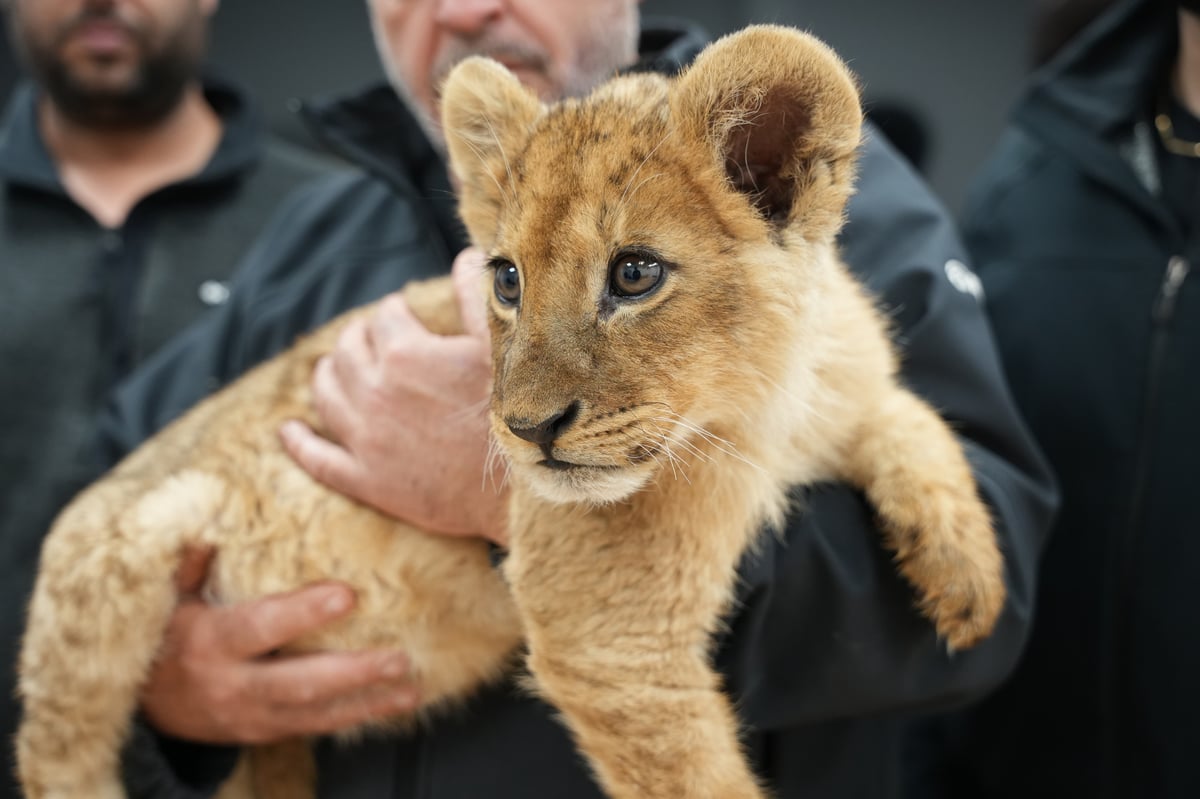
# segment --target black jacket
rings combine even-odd
[[[1028,651],[1011,680],[988,701],[944,730],[951,757],[942,794],[927,785],[913,796],[1155,798],[1200,797],[1200,581],[1200,509],[1195,492],[1200,486],[1200,255],[1200,192],[1190,206],[1191,234],[1163,200],[1153,114],[1163,94],[1177,43],[1174,3],[1122,3],[1036,77],[972,197],[965,228],[1014,395],[1062,483],[1063,508],[1046,550],[1038,591],[1038,610]]]
[[[970,289],[964,253],[942,208],[884,142],[873,136],[864,149],[860,185],[843,239],[849,261],[891,309],[906,350],[904,379],[946,413],[961,432],[983,491],[995,513],[1008,561],[1011,601],[995,636],[976,650],[949,658],[927,622],[914,611],[911,591],[898,577],[862,498],[846,487],[832,486],[808,492],[805,513],[744,566],[741,604],[717,657],[749,729],[749,748],[759,770],[779,796],[888,798],[896,786],[896,727],[902,714],[952,705],[982,695],[1007,675],[1026,636],[1035,559],[1054,504],[1050,478],[1011,404],[981,309],[972,294],[955,288],[946,272]],[[307,115],[330,144],[365,167],[363,176],[336,180],[292,203],[241,269],[230,304],[149,366],[121,392],[111,418],[110,441],[119,455],[207,393],[344,307],[376,297],[416,277],[445,272],[464,241],[448,200],[446,170],[391,92],[377,90],[351,102],[310,108]],[[368,742],[349,749],[321,746],[321,797],[356,799],[555,797],[582,799],[600,795],[551,710],[508,684],[491,690],[419,736]],[[675,36],[654,67],[674,68],[701,44],[694,36]]]
[[[158,190],[139,202],[120,229],[105,229],[67,195],[38,129],[35,90],[27,84],[14,93],[0,131],[0,587],[0,740],[8,741],[15,728],[13,667],[26,597],[31,587],[41,540],[58,510],[97,473],[98,462],[90,456],[96,415],[117,382],[176,333],[223,301],[227,278],[284,196],[301,184],[332,172],[329,161],[266,138],[248,97],[228,84],[206,81],[204,95],[222,119],[223,135],[209,163],[195,176]],[[0,797],[12,796],[11,768],[0,768]],[[5,745],[4,767],[12,759]]]

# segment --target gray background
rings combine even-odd
[[[960,206],[967,181],[990,149],[1026,75],[1032,0],[732,0],[643,0],[643,14],[687,16],[704,24],[715,35],[755,22],[776,22],[805,27],[830,42],[859,74],[868,101],[901,101],[923,115],[933,137],[926,172],[934,187],[954,210]],[[212,61],[224,72],[238,78],[255,92],[273,126],[289,138],[302,136],[286,109],[288,98],[343,90],[380,76],[363,0],[224,0],[213,31]],[[6,97],[15,73],[6,37],[0,45],[0,97]]]

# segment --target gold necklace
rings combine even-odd
[[[1185,140],[1174,135],[1173,125],[1164,102],[1155,117],[1155,124],[1164,147],[1169,153],[1186,157],[1200,158],[1200,142]]]

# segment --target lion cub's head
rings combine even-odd
[[[824,44],[791,29],[759,26],[726,38],[709,47],[678,80],[649,75],[617,77],[586,98],[546,107],[495,61],[474,57],[456,67],[443,89],[443,117],[452,168],[461,184],[460,211],[476,244],[488,254],[494,275],[490,302],[494,360],[493,430],[521,479],[551,501],[614,502],[641,488],[656,473],[703,451],[733,447],[747,423],[769,428],[769,396],[785,382],[823,274],[834,261],[833,244],[850,190],[862,118],[854,81],[840,61]]]

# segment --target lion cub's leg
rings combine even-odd
[[[253,799],[315,799],[317,777],[315,759],[309,742],[304,739],[293,739],[274,744],[254,747],[248,753],[254,789]]]
[[[17,740],[19,774],[27,799],[124,799],[118,759],[136,708],[138,694],[155,657],[165,626],[177,600],[174,579],[184,541],[199,540],[229,499],[222,481],[204,474],[192,473],[169,479],[123,511],[120,504],[137,495],[100,484],[73,504],[56,524],[45,544],[20,660],[19,692],[25,708]]]
[[[257,799],[254,786],[254,774],[251,760],[250,749],[242,749],[235,768],[231,776],[223,782],[212,799]]]
[[[529,650],[527,662],[539,693],[559,710],[608,795],[616,799],[759,799],[764,795],[743,754],[738,735],[738,721],[708,660],[710,638],[727,603],[740,546],[707,546],[715,537],[706,530],[664,528],[635,519],[591,525],[577,512],[550,519],[558,510],[542,509],[540,519],[514,519],[516,534],[506,567],[525,626]],[[540,530],[550,533],[541,542],[529,541]]]
[[[866,416],[858,443],[849,458],[849,478],[863,488],[881,518],[889,547],[895,551],[900,571],[919,592],[921,611],[931,619],[952,650],[972,646],[991,632],[1004,604],[1003,564],[988,511],[977,494],[974,479],[961,447],[944,421],[924,402],[906,390],[896,387]]]
[[[249,747],[243,750],[233,774],[221,786],[213,799],[315,799],[317,779],[315,759],[310,745],[305,739],[294,739],[278,743]]]

